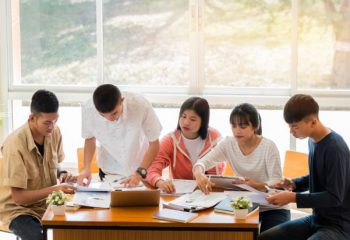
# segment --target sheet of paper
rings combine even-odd
[[[182,195],[188,193],[192,193],[196,187],[197,185],[195,180],[174,179],[173,179],[172,181],[175,187],[176,191],[175,193],[170,193],[170,194],[163,192],[161,192],[161,195],[172,195],[177,196]]]
[[[109,192],[113,190],[109,183],[105,182],[93,182],[88,186],[83,186],[77,185],[77,192]]]
[[[109,185],[112,190],[123,190],[121,191],[128,190],[145,190],[147,189],[144,185],[142,181],[140,181],[138,185],[134,187],[128,187],[122,183],[121,184],[122,180],[127,179],[124,177],[119,176],[121,175],[107,175],[110,177],[104,179],[104,182]],[[117,176],[116,178],[112,178],[111,176]]]
[[[258,204],[261,206],[265,206],[271,208],[279,208],[279,206],[273,205],[268,203],[266,199],[267,194],[256,190],[258,192],[240,191],[225,191],[225,192],[228,196],[232,198],[236,198],[240,196],[244,196],[248,198],[253,202]]]
[[[73,203],[76,205],[83,206],[101,208],[108,208],[110,207],[111,199],[111,193],[109,192],[76,192],[74,195],[73,199]]]

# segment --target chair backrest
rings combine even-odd
[[[78,172],[80,173],[82,171],[84,164],[84,148],[79,148],[77,149],[78,165]],[[97,173],[99,172],[99,168],[96,159],[96,153],[95,151],[91,164],[91,173]]]
[[[287,150],[285,156],[283,171],[283,176],[289,178],[294,178],[307,175],[309,173],[308,160],[308,155],[304,153]]]
[[[227,161],[225,164],[225,168],[223,172],[223,176],[233,176],[235,175],[233,170],[231,166]]]

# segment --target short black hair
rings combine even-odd
[[[59,102],[56,96],[53,92],[44,89],[40,89],[35,92],[32,97],[31,102],[30,108],[32,113],[36,114],[45,113],[57,113],[58,111],[59,106]]]
[[[189,110],[193,110],[201,119],[201,124],[200,128],[198,132],[201,139],[205,139],[207,137],[209,124],[210,110],[209,105],[206,99],[198,97],[191,97],[186,100],[182,105],[180,109],[179,118],[178,118],[179,120],[184,111]],[[181,130],[180,126],[178,121],[178,125],[176,129]]]
[[[237,105],[232,111],[230,115],[230,121],[231,125],[235,125],[234,124],[237,120],[241,123],[243,123],[247,124],[251,123],[252,125],[256,130],[255,129],[255,134],[260,135],[262,135],[262,132],[261,117],[257,110],[252,104],[247,103],[244,103]]]
[[[108,113],[114,110],[117,104],[119,104],[121,100],[121,93],[118,87],[112,84],[104,84],[99,86],[95,89],[95,90],[93,94],[93,101],[95,106],[97,110],[98,111],[102,113]]]
[[[284,120],[288,123],[290,124],[294,122],[298,122],[311,115],[315,115],[318,119],[319,107],[319,106],[312,96],[303,94],[297,94],[293,96],[292,96],[287,102],[284,107]]]

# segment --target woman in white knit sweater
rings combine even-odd
[[[213,183],[209,181],[204,172],[219,161],[227,161],[237,175],[245,178],[245,183],[261,191],[266,191],[266,186],[279,180],[282,179],[282,173],[280,161],[279,152],[274,142],[262,136],[261,119],[259,113],[253,105],[247,103],[243,103],[235,107],[231,113],[230,117],[230,121],[232,128],[233,137],[227,137],[210,152],[196,163],[193,168],[193,173],[196,179],[198,187],[207,194],[212,189]],[[260,233],[274,226],[284,222],[290,220],[290,211],[284,208],[272,209],[270,208],[260,207],[260,223],[261,221]]]

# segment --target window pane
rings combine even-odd
[[[19,13],[20,29],[13,25],[14,49],[21,48],[18,57],[14,54],[15,60],[21,67],[20,73],[22,79],[15,79],[15,84],[51,84],[58,85],[69,84],[73,85],[80,84],[91,84],[96,82],[97,71],[96,46],[96,4],[94,0],[73,0],[69,1],[55,0],[34,0],[36,1],[23,0],[17,5],[19,9],[15,9],[19,0],[12,0],[14,13]]]
[[[249,87],[290,87],[290,49],[291,9],[289,1],[239,1],[225,0],[221,1],[209,0],[205,0],[205,21],[204,28],[205,40],[205,67],[206,81],[209,85],[218,86]]]
[[[84,147],[84,141],[81,135],[81,108],[79,103],[75,102],[60,102],[59,113],[59,118],[56,125],[60,128],[63,138],[63,146],[65,154],[65,158],[64,163],[74,163],[73,166],[77,163],[77,147]],[[28,101],[14,100],[13,103],[13,128],[16,129],[25,124],[27,120],[30,113],[30,104]]]
[[[350,13],[350,8],[344,6],[347,1],[301,1],[300,7],[299,26],[299,82],[300,88],[337,89],[349,89],[350,85],[350,21],[349,17]],[[324,2],[330,2],[326,5]]]
[[[178,0],[174,1],[154,0],[150,1],[140,0],[135,1],[123,0],[111,0],[105,2],[103,6],[104,17],[103,21],[104,35],[104,77],[106,82],[111,82],[116,84],[131,85],[156,85],[160,86],[169,85],[188,85],[189,77],[189,63],[188,0]]]
[[[319,116],[320,114],[320,119],[325,126],[336,132],[341,135],[344,139],[348,146],[350,146],[350,139],[348,123],[348,119],[350,119],[350,111],[328,111],[322,110],[324,111],[320,111]],[[297,140],[297,151],[306,152],[307,154],[308,150],[308,143],[307,139],[302,139],[304,140]]]

